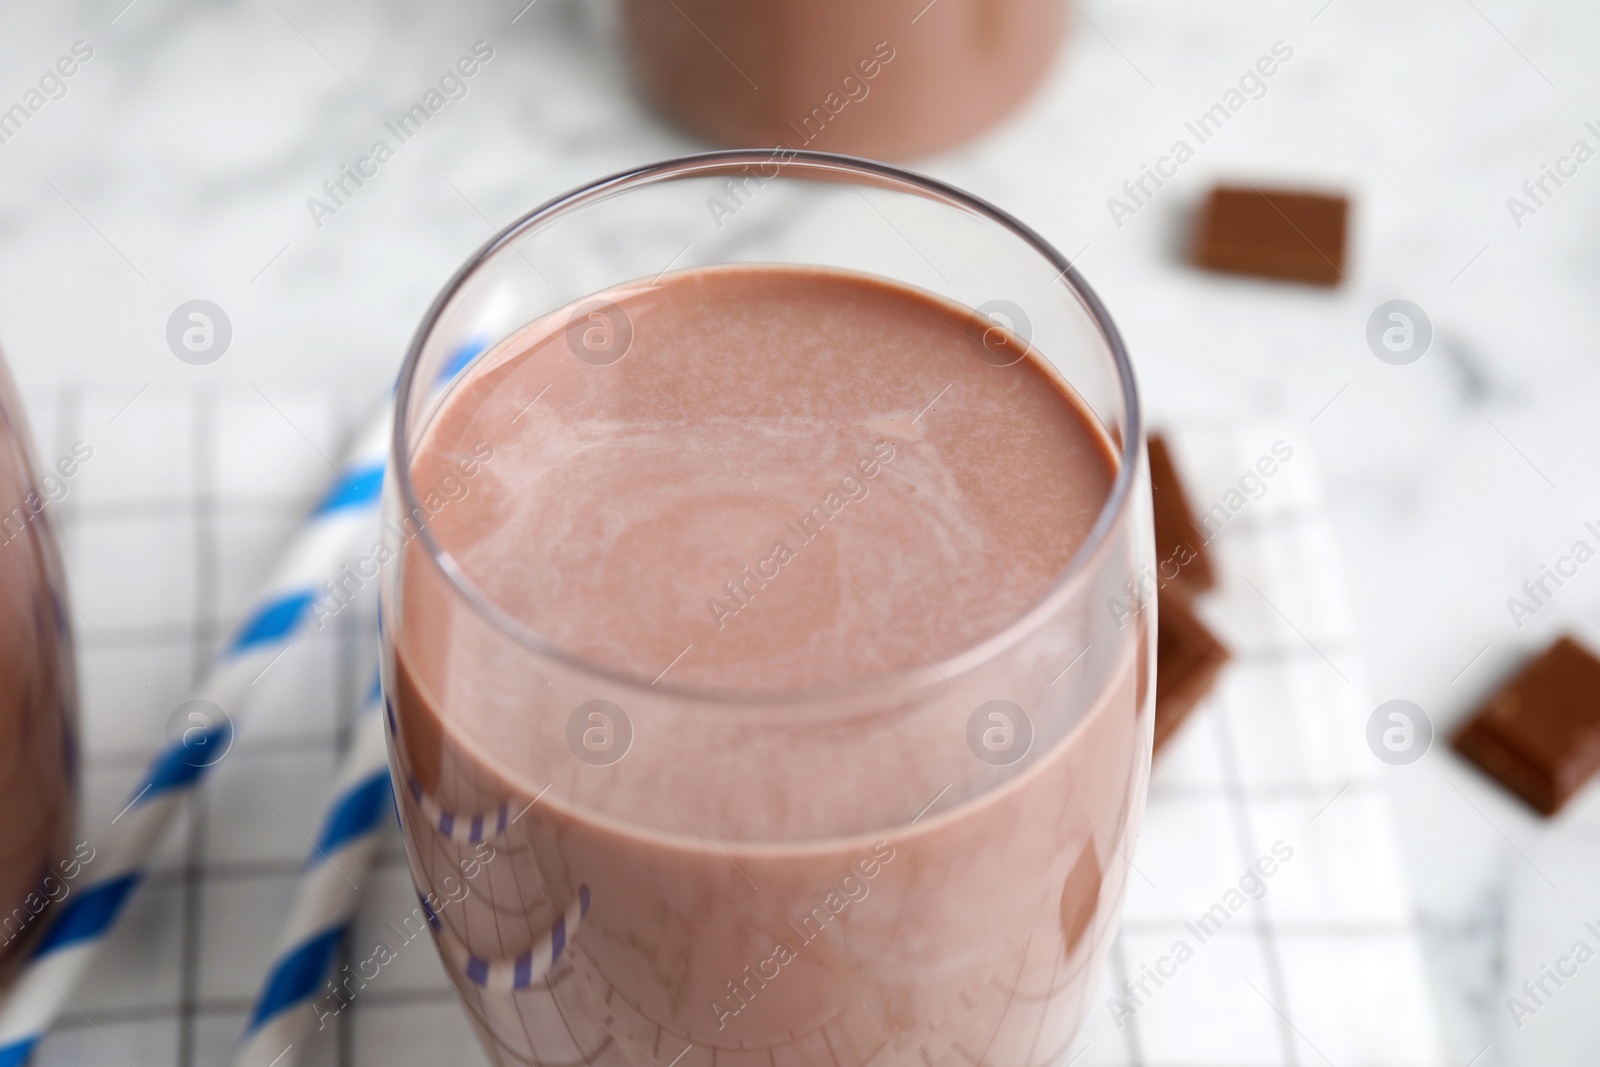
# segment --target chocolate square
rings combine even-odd
[[[1196,592],[1208,590],[1214,586],[1215,578],[1203,530],[1196,523],[1193,509],[1178,475],[1166,441],[1159,435],[1152,435],[1148,442],[1158,577],[1164,581],[1178,580]]]
[[[1157,752],[1184,721],[1196,705],[1210,690],[1218,673],[1230,654],[1193,611],[1188,595],[1179,585],[1169,585],[1159,594],[1154,743]]]
[[[1220,186],[1213,189],[1201,212],[1194,255],[1198,265],[1212,270],[1327,286],[1337,285],[1343,280],[1348,202],[1345,197],[1278,189]]]
[[[1553,814],[1600,768],[1600,659],[1569,637],[1562,637],[1489,700],[1455,737],[1454,748],[1546,816]]]

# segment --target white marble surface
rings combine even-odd
[[[1173,0],[1084,0],[1076,32],[1044,90],[1022,114],[974,145],[918,166],[1002,204],[1074,254],[1125,330],[1156,418],[1228,419],[1242,412],[1309,422],[1321,457],[1375,696],[1416,700],[1445,734],[1520,658],[1566,628],[1600,641],[1600,566],[1583,570],[1520,631],[1505,601],[1600,517],[1600,476],[1593,461],[1600,382],[1593,339],[1600,330],[1600,161],[1589,162],[1518,228],[1505,202],[1580,139],[1600,148],[1586,121],[1600,122],[1600,8],[1575,2],[1316,0],[1199,5]],[[10,107],[78,39],[95,54],[0,152],[0,338],[22,381],[112,384],[225,381],[272,387],[337,383],[365,396],[382,388],[426,302],[456,264],[496,227],[542,199],[607,172],[697,147],[651,119],[629,93],[604,10],[577,0],[507,2],[244,0],[203,4],[117,0],[0,8],[0,108]],[[1586,967],[1518,1030],[1505,999],[1600,921],[1600,789],[1591,789],[1556,821],[1538,820],[1440,747],[1415,765],[1389,771],[1444,1028],[1459,1064],[1588,1064],[1600,1060],[1600,963]],[[1332,293],[1203,277],[1174,260],[1187,210],[1215,176],[1300,179],[1350,190],[1357,200],[1349,284]],[[497,50],[464,99],[453,103],[320,230],[304,202],[479,38]],[[1117,228],[1105,203],[1279,39],[1295,55],[1147,206]],[[228,356],[208,368],[180,364],[165,347],[165,322],[176,304],[200,296],[226,308],[236,333]],[[1406,368],[1379,363],[1363,341],[1369,312],[1392,296],[1421,304],[1439,335],[1427,357]]]

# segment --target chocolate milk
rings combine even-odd
[[[974,136],[1019,105],[1043,78],[1063,36],[1066,5],[1060,0],[724,0],[627,0],[625,7],[628,44],[637,81],[647,98],[668,117],[702,136],[729,146],[810,148],[891,160],[934,152]]]
[[[442,402],[412,458],[412,477],[431,537],[483,599],[473,606],[448,588],[417,537],[404,550],[400,591],[386,591],[392,738],[408,848],[428,923],[485,1046],[498,1062],[712,1065],[1044,1064],[1071,1040],[1109,938],[1147,780],[1150,728],[1137,625],[1088,640],[1090,607],[1041,608],[1104,508],[1120,461],[1070,389],[1022,346],[967,310],[882,279],[805,267],[698,268],[613,292],[533,324],[478,361]],[[519,962],[584,889],[592,904],[552,973],[519,986]],[[992,712],[1021,707],[1028,722]]]
[[[76,689],[68,622],[58,590],[63,585],[47,496],[35,482],[29,435],[4,367],[0,365],[0,813],[0,980],[14,969],[28,943],[46,925],[40,914],[67,890],[57,863],[70,860],[76,793]]]

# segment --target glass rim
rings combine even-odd
[[[430,565],[490,626],[522,648],[613,686],[706,705],[804,705],[869,695],[882,690],[917,690],[933,684],[944,684],[1001,654],[1031,631],[1057,606],[1069,597],[1129,506],[1143,436],[1143,418],[1133,369],[1122,337],[1105,306],[1069,259],[1033,229],[996,205],[947,183],[871,159],[825,152],[777,148],[769,149],[726,149],[685,155],[617,172],[556,196],[508,223],[467,258],[435,297],[414,332],[399,373],[395,394],[390,456],[391,477],[407,515],[421,507],[410,471],[409,436],[413,428],[408,413],[426,345],[456,295],[496,254],[533,227],[627,189],[707,173],[721,173],[734,166],[776,162],[783,167],[852,172],[908,188],[930,198],[947,201],[1011,232],[1057,270],[1056,277],[1088,312],[1117,372],[1123,419],[1120,449],[1110,433],[1105,434],[1120,463],[1109,494],[1086,538],[1043,593],[1007,624],[939,661],[816,687],[778,690],[733,690],[652,682],[565,650],[510,614],[470,580],[423,522],[417,530]]]

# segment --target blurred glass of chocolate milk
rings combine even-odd
[[[893,160],[928,154],[973,137],[1017,107],[1043,78],[1064,34],[1064,0],[731,0],[624,0],[626,35],[636,77],[647,98],[669,118],[697,134],[727,145],[821,150]]]
[[[4,363],[0,358],[0,816],[0,988],[53,916],[46,912],[75,890],[73,883],[94,850],[70,850],[76,806],[77,713],[74,662],[52,508],[65,497],[78,463],[93,452],[82,442],[39,477],[28,429]]]

